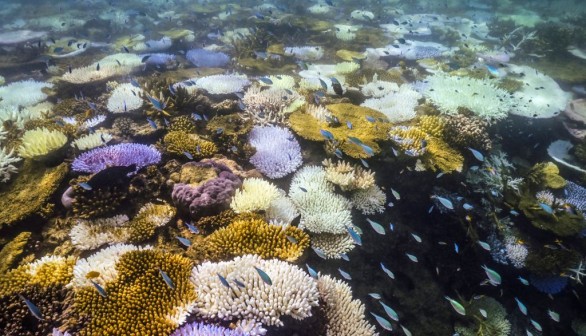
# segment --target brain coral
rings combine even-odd
[[[263,258],[278,258],[284,260],[293,262],[298,258],[309,245],[309,236],[300,229],[296,227],[292,226],[283,227],[269,224],[265,221],[259,218],[249,218],[237,219],[227,227],[217,230],[206,238],[206,246],[216,254],[228,257],[232,257],[247,254],[256,254]]]

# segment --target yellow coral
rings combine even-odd
[[[284,192],[280,190],[273,184],[265,180],[258,178],[249,178],[244,180],[241,189],[237,190],[230,205],[233,210],[237,213],[246,212],[263,211],[268,209],[271,203],[284,193]]]
[[[426,133],[434,137],[442,138],[445,126],[445,120],[438,116],[425,115],[420,117],[417,126]]]
[[[347,137],[353,137],[357,138],[372,149],[375,155],[382,151],[376,141],[381,141],[386,139],[391,125],[385,115],[372,109],[351,104],[333,104],[326,107],[340,122],[336,125],[321,121],[321,122],[302,111],[298,111],[291,114],[289,120],[292,129],[300,136],[305,139],[315,141],[326,141],[320,130],[328,131],[332,133],[339,149],[347,155],[354,158],[365,158],[369,157],[362,147],[349,141]],[[348,120],[352,125],[351,130],[347,125]],[[374,122],[367,120],[367,117],[372,117]]]
[[[187,152],[194,158],[200,158],[213,156],[219,150],[214,143],[203,139],[194,134],[190,134],[179,131],[171,131],[166,134],[163,141],[168,152],[179,155],[186,155]]]
[[[191,117],[186,115],[183,115],[172,118],[169,127],[169,131],[180,131],[186,133],[193,133],[196,129],[195,123]]]
[[[59,149],[65,145],[68,139],[63,133],[55,130],[49,130],[46,128],[38,128],[36,129],[25,132],[22,138],[22,143],[18,150],[21,157],[28,158],[37,159],[49,154],[54,151]]]
[[[196,298],[195,288],[189,280],[193,266],[190,260],[182,256],[155,250],[136,250],[125,253],[121,256],[115,267],[118,274],[118,278],[105,284],[103,287],[107,294],[106,299],[92,286],[82,287],[76,291],[72,308],[73,315],[80,320],[68,322],[74,328],[82,327],[78,335],[168,335],[182,322],[189,313]],[[172,280],[174,289],[166,283],[161,274],[161,270]]]
[[[129,222],[128,231],[129,242],[140,242],[151,238],[154,234],[155,229],[168,223],[174,216],[176,212],[175,208],[167,204],[159,204],[149,203],[141,208],[138,214]]]
[[[73,256],[67,257],[46,256],[34,262],[25,264],[4,274],[0,275],[0,296],[23,292],[28,286],[39,286],[45,288],[56,285],[64,285],[70,282],[73,276],[73,267],[77,259]]]
[[[309,236],[299,228],[292,226],[283,227],[269,224],[262,219],[254,217],[247,219],[238,219],[231,223],[228,227],[217,230],[206,238],[206,243],[210,250],[219,255],[229,258],[246,254],[256,254],[264,258],[277,258],[288,261],[295,261],[309,245]]]
[[[15,180],[11,182],[9,187],[0,193],[0,227],[11,224],[32,214],[39,212],[48,200],[51,195],[55,192],[61,182],[68,172],[68,163],[63,163],[56,167],[52,168],[47,168],[38,163],[26,160]]]
[[[342,190],[346,190],[367,189],[375,184],[374,173],[369,170],[364,170],[361,166],[353,165],[345,161],[339,161],[334,164],[330,159],[326,159],[321,163],[324,165],[326,172],[326,179],[335,184],[340,186]]]
[[[26,244],[31,236],[31,232],[22,232],[4,246],[0,251],[0,274],[3,274],[11,268],[15,261],[22,253]]]

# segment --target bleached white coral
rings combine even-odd
[[[418,104],[418,100],[422,98],[421,94],[411,88],[407,83],[400,86],[398,91],[388,93],[384,96],[379,98],[370,98],[364,101],[360,106],[368,107],[378,111],[386,115],[390,122],[395,123],[399,123],[411,120],[416,116],[415,108]]]
[[[172,46],[173,41],[169,37],[165,36],[158,40],[150,40],[138,43],[131,48],[135,51],[139,51],[143,52],[146,51],[150,52],[161,51],[168,49]]]
[[[306,106],[306,113],[310,115],[316,119],[322,122],[327,122],[330,117],[332,116],[330,111],[325,107],[321,105],[316,105],[310,104]]]
[[[71,146],[83,151],[84,150],[92,149],[106,144],[113,138],[109,133],[99,131],[83,136],[71,142]]]
[[[269,85],[273,88],[285,89],[289,89],[289,90],[293,89],[296,83],[295,78],[289,75],[272,75],[267,77],[273,82]],[[263,83],[261,82],[261,84],[265,84]]]
[[[125,215],[119,215],[109,218],[100,218],[93,220],[77,220],[77,222],[72,228],[69,233],[73,246],[81,250],[88,250],[97,248],[105,244],[119,242],[126,237],[121,237],[121,231],[116,229],[127,223],[130,219]]]
[[[287,315],[299,320],[311,316],[311,308],[318,305],[318,295],[316,283],[299,267],[277,259],[269,260],[264,260],[254,255],[245,255],[226,262],[213,263],[205,262],[195,267],[192,273],[191,281],[195,285],[198,296],[194,312],[202,317],[225,320],[242,319],[253,320],[268,325],[283,326],[280,316]],[[267,284],[260,276],[255,267],[265,272],[270,278],[272,284]],[[218,275],[226,279],[230,285],[229,289],[222,283]],[[236,285],[235,280],[239,281],[243,286]]]
[[[378,75],[377,77],[376,73],[372,81],[362,86],[361,91],[366,97],[380,98],[388,94],[399,91],[399,85],[393,82],[382,81],[378,80]]]
[[[326,173],[323,168],[315,166],[306,166],[298,171],[293,178],[290,186],[289,195],[301,214],[301,222],[300,227],[314,233],[320,233],[325,232],[339,234],[346,232],[346,228],[352,225],[351,221],[350,206],[349,201],[342,196],[333,192],[333,187],[326,179]]]
[[[54,130],[49,130],[45,128],[38,128],[32,130],[26,131],[22,137],[20,146],[18,150],[20,156],[24,158],[37,158],[48,154],[62,147],[68,140],[64,133]]]
[[[42,90],[45,88],[49,88],[53,87],[53,84],[44,82],[40,82],[32,80],[26,80],[12,83],[5,86],[0,86],[0,105],[5,106],[17,106],[26,107],[34,105],[46,99],[47,95]]]
[[[327,4],[323,3],[319,3],[313,5],[306,9],[312,14],[325,14],[329,12],[331,6]]]
[[[347,253],[354,249],[355,244],[351,237],[350,237],[348,233],[337,234],[325,233],[320,233],[311,235],[311,246],[319,249],[325,254],[327,258],[334,259],[340,259],[342,254]]]
[[[386,200],[386,195],[378,186],[374,185],[367,189],[362,190],[358,190],[353,193],[350,198],[353,206],[360,211],[365,215],[371,215],[384,212]]]
[[[14,156],[14,148],[9,151],[5,148],[0,148],[0,181],[4,183],[10,180],[11,174],[15,174],[19,171],[13,164],[20,161],[21,159],[20,157]]]
[[[143,90],[129,83],[125,83],[117,86],[113,91],[111,95],[108,100],[107,105],[108,110],[112,113],[120,113],[131,112],[137,110],[141,108],[143,104],[143,100],[141,97]]]
[[[282,195],[271,202],[269,208],[266,210],[265,215],[266,219],[271,223],[288,225],[297,217],[300,215],[295,205],[291,200],[291,199],[284,195]]]
[[[454,115],[458,113],[458,108],[462,107],[471,111],[476,115],[484,119],[491,120],[498,120],[506,117],[508,112],[513,106],[515,100],[509,99],[509,93],[504,90],[497,87],[489,80],[477,79],[466,77],[451,76],[444,73],[439,72],[431,76],[427,77],[424,92],[424,96],[432,101],[443,114]]]
[[[284,192],[276,187],[275,185],[265,180],[258,178],[248,178],[243,181],[241,188],[237,190],[230,204],[231,208],[237,213],[259,211],[268,209],[272,201],[273,201],[282,196]]]
[[[83,126],[84,129],[88,129],[93,128],[105,121],[107,117],[105,116],[107,115],[98,115],[94,117],[86,120],[84,121]]]
[[[506,254],[507,258],[514,267],[520,269],[525,266],[525,261],[529,253],[529,251],[526,245],[522,243],[518,242],[516,238],[511,236],[506,237],[504,242],[505,246]]]
[[[356,62],[340,62],[342,63],[337,63],[335,66],[336,73],[343,75],[349,74],[354,72],[358,70],[360,68],[360,64]]]
[[[304,46],[300,47],[285,47],[284,49],[285,55],[292,56],[298,59],[306,61],[316,61],[321,59],[324,55],[324,49],[320,46]]]
[[[548,76],[528,66],[511,65],[507,67],[510,73],[519,75],[518,79],[524,84],[520,89],[512,94],[512,100],[516,102],[516,106],[510,112],[513,114],[531,118],[550,118],[555,116],[565,109],[572,97],[571,93],[566,92],[562,90],[555,80]]]
[[[211,94],[229,94],[243,91],[246,86],[251,85],[246,75],[230,74],[232,75],[213,75],[200,78],[195,78],[176,84],[183,87],[190,93],[192,93],[197,89],[202,89]]]
[[[359,28],[360,27],[356,26],[341,24],[337,24],[333,27],[335,27],[335,35],[339,40],[346,41],[351,41],[355,39],[356,37],[356,30],[357,32]]]
[[[359,166],[351,164],[345,161],[339,161],[335,163],[328,159],[324,159],[321,164],[325,167],[326,174],[325,176],[328,181],[339,186],[343,191],[362,189],[362,190],[367,189],[375,185],[375,179],[374,174],[371,170],[366,170]]]
[[[74,69],[71,72],[67,72],[62,76],[62,80],[70,83],[79,84],[88,83],[107,79],[111,77],[127,75],[136,69],[142,64],[140,56],[129,53],[120,53],[116,54],[110,55],[88,66]]]
[[[152,249],[151,246],[140,247],[128,244],[116,244],[103,249],[86,258],[78,260],[74,266],[73,271],[73,277],[68,286],[74,289],[87,286],[92,286],[90,279],[103,286],[108,282],[116,280],[118,276],[118,272],[115,266],[121,256],[127,252],[131,251]],[[88,276],[91,271],[93,273]]]
[[[244,94],[242,101],[246,107],[245,112],[242,116],[245,119],[253,119],[255,123],[260,124],[283,122],[287,115],[295,111],[305,104],[305,99],[300,94],[293,90],[277,88],[271,88],[264,90],[258,86],[252,86]]]
[[[317,282],[320,297],[325,303],[325,311],[328,322],[326,336],[369,336],[378,335],[373,327],[365,318],[365,306],[357,299],[353,301],[351,288],[344,282],[333,278],[327,275],[320,275]]]
[[[355,10],[351,12],[351,18],[360,21],[369,21],[373,20],[375,16],[373,12],[364,10]]]

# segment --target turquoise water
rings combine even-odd
[[[236,1],[90,1],[3,1],[0,11],[0,326],[4,335],[586,335],[584,276],[586,189],[586,6],[579,1]]]

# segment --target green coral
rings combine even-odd
[[[289,120],[292,129],[301,137],[308,140],[324,142],[326,140],[320,130],[330,131],[333,135],[335,141],[334,145],[347,155],[354,158],[368,158],[369,156],[362,147],[348,140],[348,137],[354,137],[360,139],[364,144],[372,149],[375,155],[380,153],[381,149],[377,142],[386,140],[388,131],[391,125],[385,115],[372,109],[351,104],[342,103],[329,105],[327,107],[332,116],[338,119],[340,123],[334,124],[318,120],[303,111],[298,111],[291,114]],[[352,128],[347,127],[346,122],[352,123]],[[367,117],[374,119],[374,122],[368,121]]]
[[[546,188],[555,189],[560,189],[565,187],[566,183],[565,179],[559,175],[559,169],[554,163],[550,162],[545,162],[543,163],[538,163],[533,166],[528,174],[527,179],[531,186],[540,189]]]
[[[465,308],[468,313],[469,323],[465,324],[457,323],[454,330],[462,336],[508,336],[511,331],[511,324],[508,320],[506,310],[499,302],[492,298],[488,297],[481,297],[480,299],[474,300]],[[486,317],[482,316],[480,309],[486,310]]]
[[[53,168],[48,168],[39,163],[27,160],[24,164],[16,178],[7,185],[0,194],[0,228],[6,225],[10,225],[31,215],[39,213],[48,201],[51,196],[56,190],[68,172],[68,163],[63,163]]]
[[[537,250],[533,249],[526,259],[525,264],[527,270],[536,275],[542,276],[561,275],[566,273],[568,269],[575,267],[582,259],[581,255],[577,252],[572,250],[565,250],[560,248],[554,249],[548,247],[544,247]]]
[[[535,198],[528,194],[526,194],[521,196],[518,207],[531,222],[533,226],[539,229],[553,232],[556,236],[567,237],[574,236],[578,234],[584,229],[586,228],[586,224],[582,215],[574,210],[570,205],[564,205],[564,208],[559,208],[557,203],[552,205],[553,212],[550,213],[541,206]]]

